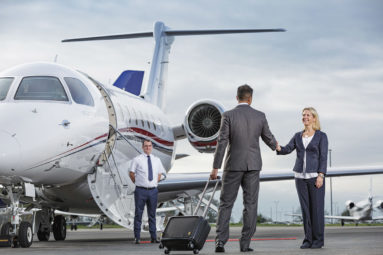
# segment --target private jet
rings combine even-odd
[[[14,246],[30,247],[35,233],[40,241],[48,241],[52,231],[55,240],[66,240],[66,223],[64,215],[57,213],[57,210],[71,214],[95,214],[105,216],[125,228],[132,229],[134,213],[134,185],[127,174],[131,160],[141,153],[141,144],[144,139],[150,139],[153,144],[153,154],[160,158],[168,173],[175,160],[184,156],[176,153],[176,142],[181,139],[187,139],[194,148],[202,153],[212,153],[215,149],[220,126],[221,116],[225,109],[218,101],[204,99],[193,103],[186,112],[184,122],[178,126],[171,126],[168,116],[163,111],[170,48],[176,36],[241,33],[284,32],[285,29],[171,30],[162,22],[155,22],[153,32],[70,39],[62,42],[124,39],[153,37],[155,42],[154,51],[146,90],[142,89],[142,71],[128,71],[122,73],[113,86],[102,84],[85,73],[56,63],[39,62],[24,64],[0,72],[0,197],[8,206],[2,210],[10,216],[1,228],[1,234],[13,237]],[[192,198],[199,195],[208,178],[209,173],[195,173],[186,174],[167,174],[159,184],[159,204],[176,199],[183,199],[185,214],[193,212]],[[344,169],[329,171],[328,175],[333,176],[372,174],[383,173],[383,167],[376,168]],[[287,180],[294,178],[292,171],[276,172],[262,171],[261,181]]]
[[[324,217],[331,219],[335,219],[340,220],[342,226],[344,227],[345,221],[349,221],[354,222],[356,226],[361,222],[368,222],[379,221],[383,220],[383,216],[373,216],[373,211],[376,209],[374,208],[382,210],[383,208],[383,200],[378,200],[374,205],[373,201],[372,190],[372,178],[370,178],[370,189],[368,198],[362,201],[356,202],[349,200],[345,202],[346,208],[348,215],[328,215]]]

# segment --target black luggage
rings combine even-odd
[[[211,228],[208,222],[205,218],[212,200],[215,192],[220,181],[217,179],[216,183],[211,196],[202,216],[196,216],[201,204],[207,189],[209,185],[210,179],[206,184],[201,197],[193,214],[193,216],[181,216],[171,217],[168,222],[163,233],[161,241],[161,245],[164,249],[164,253],[168,254],[172,251],[193,251],[194,254],[198,254],[203,247],[207,238]]]

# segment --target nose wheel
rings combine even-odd
[[[7,195],[8,199],[11,201],[9,209],[7,214],[11,213],[11,222],[6,222],[1,228],[1,235],[8,236],[11,241],[11,245],[15,248],[21,247],[26,248],[31,247],[33,240],[33,233],[32,224],[29,222],[20,220],[22,215],[31,214],[30,212],[26,212],[23,208],[19,206],[19,201],[20,197],[23,192],[23,190],[17,187],[10,187],[8,186],[3,194]]]

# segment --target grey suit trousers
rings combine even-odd
[[[217,234],[216,239],[225,243],[229,240],[229,225],[233,206],[236,199],[239,188],[241,185],[243,192],[243,202],[244,206],[243,213],[243,224],[240,242],[240,248],[245,249],[249,247],[251,239],[256,230],[258,198],[259,190],[260,171],[229,171],[227,170],[223,172],[221,193],[216,232]]]

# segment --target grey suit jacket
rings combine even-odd
[[[225,161],[224,170],[237,171],[261,170],[262,164],[261,154],[259,144],[259,137],[274,151],[276,148],[276,141],[270,130],[264,113],[254,109],[248,105],[241,105],[223,113],[217,147],[214,156],[213,168],[221,168],[222,163],[226,148],[228,145],[227,155]]]

